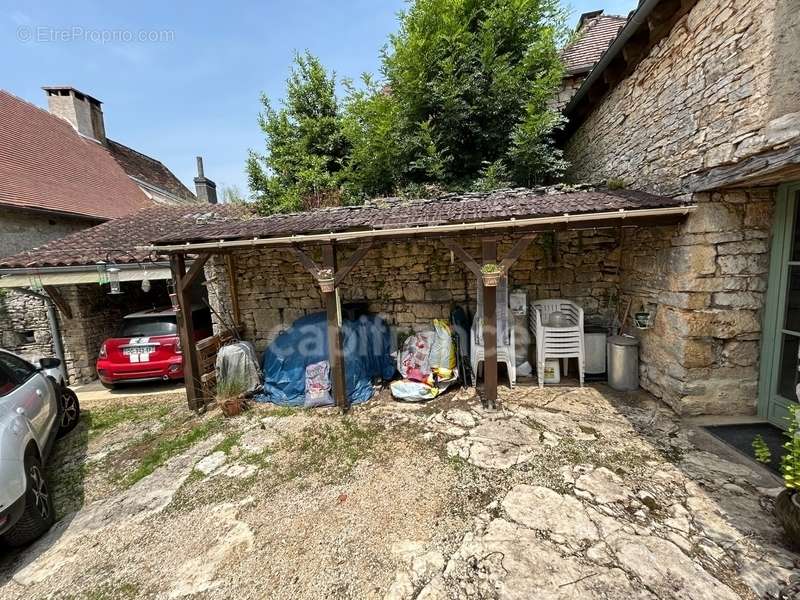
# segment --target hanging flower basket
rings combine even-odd
[[[652,328],[653,322],[653,313],[646,311],[635,313],[634,318],[634,325],[639,329],[643,330]]]
[[[317,280],[323,293],[330,293],[334,292],[335,288],[335,279],[332,277],[328,278],[321,278]]]
[[[482,277],[484,286],[489,287],[497,287],[502,276],[502,273],[498,271],[494,272],[486,272],[482,273]]]

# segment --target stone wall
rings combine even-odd
[[[800,46],[796,31],[797,11],[789,10],[790,0],[700,0],[625,80],[619,83],[598,105],[568,141],[565,154],[572,164],[570,178],[578,180],[622,179],[627,187],[670,195],[682,195],[699,206],[679,228],[641,229],[626,238],[620,292],[634,296],[634,311],[642,301],[656,302],[657,317],[654,329],[641,332],[641,383],[646,389],[663,398],[680,414],[750,414],[756,411],[759,345],[769,262],[769,239],[774,207],[774,188],[728,190],[694,195],[686,185],[690,175],[699,170],[744,159],[764,150],[800,141],[800,72],[780,68],[778,61],[789,65]]]
[[[38,246],[48,241],[61,238],[71,233],[97,225],[100,221],[52,215],[41,213],[4,208],[0,217],[0,257],[6,257]]]
[[[572,162],[571,178],[584,181],[623,179],[628,186],[672,195],[686,192],[681,181],[695,171],[737,161],[767,149],[800,140],[800,69],[789,68],[800,56],[800,36],[796,0],[701,0],[648,55],[630,76],[618,84],[577,130],[566,145],[566,156]]]
[[[625,237],[620,285],[620,296],[633,299],[632,313],[653,302],[657,306],[654,328],[644,331],[628,330],[641,338],[641,385],[662,398],[680,414],[752,414],[756,411],[759,344],[769,262],[769,239],[774,199],[769,190],[750,190],[695,195],[699,210],[681,226],[637,229],[628,232]]]
[[[9,289],[0,291],[0,347],[10,350],[32,360],[53,355],[52,342],[44,301]]]
[[[340,289],[342,302],[365,302],[370,312],[382,315],[401,339],[412,330],[430,328],[434,318],[448,318],[453,302],[474,309],[476,304],[476,279],[457,258],[451,258],[450,251],[438,241],[378,242],[346,279]],[[584,307],[588,319],[606,323],[609,318],[609,306],[617,296],[620,262],[619,231],[615,229],[541,235],[520,258],[510,272],[511,287],[527,290],[529,300],[549,298],[569,298]],[[258,351],[263,351],[268,343],[300,316],[323,310],[321,295],[311,276],[292,254],[283,249],[244,250],[237,253],[237,276],[242,317],[246,330],[245,337],[254,343]],[[224,315],[230,315],[229,293],[223,263],[213,258],[206,268],[211,303]],[[528,337],[525,318],[517,318],[518,363],[522,361]],[[500,239],[498,251],[501,258],[508,252],[515,237]],[[465,240],[461,244],[475,257],[481,256],[477,241]],[[339,249],[339,262],[346,260],[353,247]]]

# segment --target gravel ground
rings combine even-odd
[[[485,411],[472,390],[456,390],[424,405],[396,404],[385,391],[343,417],[335,409],[293,410],[257,405],[239,417],[225,419],[215,410],[199,417],[186,410],[184,396],[177,394],[86,403],[81,425],[60,443],[48,469],[60,521],[43,539],[24,551],[3,550],[0,560],[0,595],[4,598],[376,598],[433,600],[451,598],[772,598],[791,573],[796,558],[783,544],[771,515],[771,490],[757,490],[753,471],[699,450],[669,411],[645,394],[619,396],[604,388],[523,388],[502,391],[503,410]],[[666,565],[662,571],[641,569],[649,562]]]

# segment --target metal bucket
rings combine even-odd
[[[623,336],[613,336],[608,339],[607,346],[608,368],[608,383],[614,389],[620,391],[628,391],[637,390],[639,386],[638,351],[639,339]]]

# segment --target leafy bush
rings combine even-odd
[[[765,464],[769,463],[771,459],[771,452],[760,433],[753,439],[752,446],[756,460]]]
[[[792,405],[789,409],[789,424],[785,434],[789,439],[784,443],[783,447],[786,451],[781,460],[781,470],[786,487],[792,489],[800,489],[800,436],[798,436],[798,405]]]

